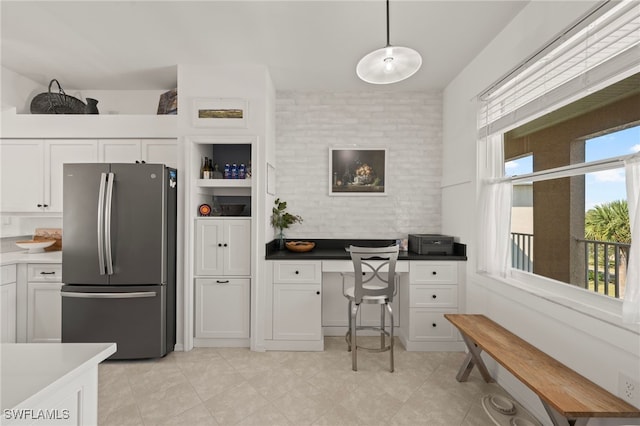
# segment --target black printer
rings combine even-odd
[[[448,236],[436,234],[408,234],[408,250],[415,253],[423,255],[452,255],[453,253],[454,238],[452,236]]]

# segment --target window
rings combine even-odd
[[[500,220],[510,220],[510,253],[502,267],[478,255],[478,271],[503,275],[510,270],[519,270],[615,298],[623,298],[626,281],[625,273],[631,245],[625,177],[625,161],[640,150],[640,76],[636,61],[629,61],[630,56],[637,57],[640,49],[640,9],[625,1],[598,10],[567,33],[566,39],[553,42],[509,77],[481,96],[482,102],[478,117],[481,158],[487,161],[479,167],[481,183],[481,221],[488,231],[480,231],[484,248],[495,248],[496,231],[501,232]],[[505,202],[504,189],[489,189],[509,183],[510,213],[508,217],[485,206]]]

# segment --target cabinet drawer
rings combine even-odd
[[[8,284],[9,283],[16,282],[16,265],[5,265],[0,267],[0,285]]]
[[[29,264],[27,269],[28,269],[28,282],[61,282],[61,271],[62,267],[61,264]]]
[[[449,307],[456,308],[458,303],[457,285],[412,285],[409,290],[410,292],[410,307],[414,308],[429,307],[427,308]]]
[[[298,284],[303,283],[321,283],[321,262],[274,262],[274,274],[273,279],[274,283],[294,283]]]
[[[435,311],[431,309],[419,308],[410,308],[410,322],[409,339],[417,341],[445,341],[458,340],[458,333],[454,326],[444,318],[444,313],[455,313],[457,310],[443,310]]]
[[[458,266],[457,262],[444,262],[412,261],[410,265],[410,284],[457,284],[457,270]]]

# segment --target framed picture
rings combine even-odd
[[[365,195],[369,196],[378,195],[386,195],[386,166],[387,148],[330,148],[329,159],[330,168],[329,175],[329,195]]]
[[[275,184],[276,180],[275,171],[275,167],[273,166],[269,163],[267,163],[267,193],[271,195],[275,195],[276,191]]]
[[[221,98],[219,99],[195,99],[193,110],[193,126],[198,127],[238,128],[246,128],[248,116],[248,104],[246,100],[242,99]]]

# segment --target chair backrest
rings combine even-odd
[[[349,249],[354,268],[354,293],[355,301],[358,305],[362,300],[363,296],[383,296],[392,302],[395,291],[396,272],[395,272],[399,249],[398,245],[386,247],[360,247],[351,245]],[[376,286],[364,286],[374,280],[376,280]],[[366,279],[364,273],[370,273]],[[375,260],[375,264],[369,263]]]

